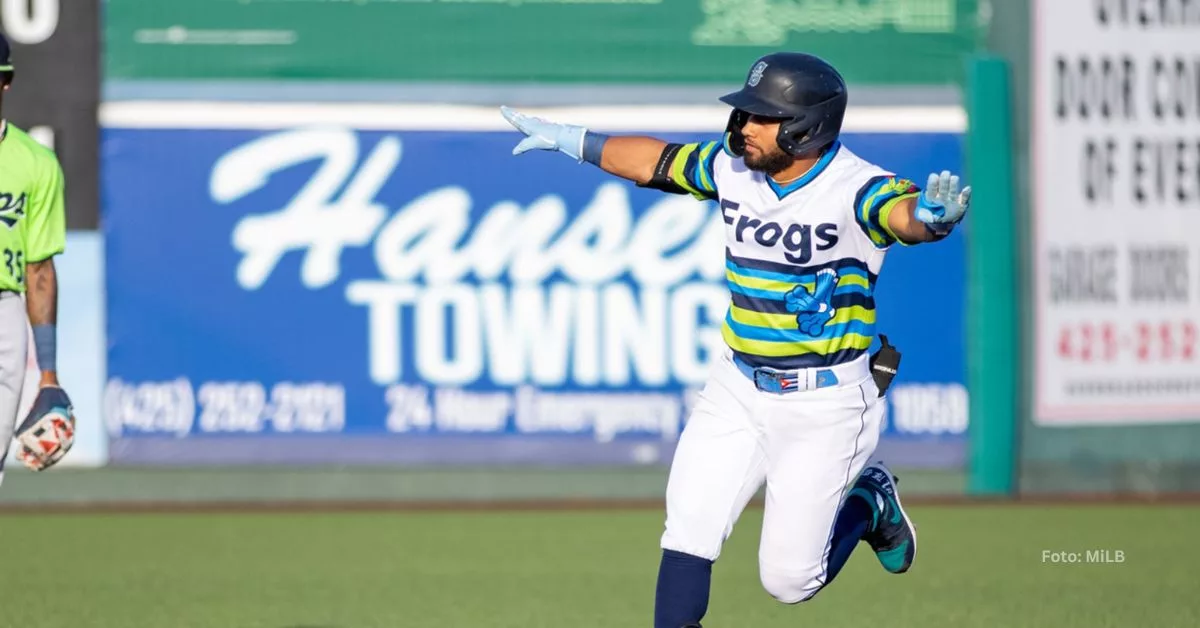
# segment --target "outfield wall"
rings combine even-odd
[[[753,59],[776,49],[803,49],[834,60],[853,84],[949,84],[962,77],[961,57],[977,48],[988,5],[977,0],[703,0],[443,0],[270,1],[212,2],[208,0],[107,0],[104,25],[106,80],[121,83],[200,83],[211,81],[311,84],[322,82],[500,86],[522,84],[653,86],[699,84],[737,85]]]
[[[721,228],[714,204],[640,189],[554,154],[510,155],[518,136],[492,107],[122,102],[103,108],[103,191],[108,345],[104,411],[114,465],[339,464],[657,464],[667,462],[693,396],[719,346],[719,326],[727,305]],[[893,251],[878,287],[880,329],[905,352],[882,445],[900,466],[961,468],[967,424],[963,353],[963,239],[957,234],[939,246]],[[846,145],[910,178],[961,165],[962,111],[952,108],[854,109],[848,116]],[[728,113],[720,107],[563,109],[536,112],[612,132],[646,132],[679,142],[711,138]],[[947,268],[934,283],[924,269]]]
[[[339,464],[658,464],[666,461],[711,354],[723,302],[719,246],[705,247],[713,206],[638,189],[553,155],[509,156],[517,137],[494,110],[501,102],[559,107],[533,111],[615,132],[648,132],[679,140],[710,138],[728,114],[714,99],[737,84],[754,57],[777,48],[802,48],[835,62],[851,80],[847,144],[919,181],[930,169],[962,169],[969,182],[999,181],[990,166],[1012,163],[1013,185],[976,187],[977,208],[996,208],[980,232],[971,219],[947,242],[892,254],[878,288],[881,327],[906,353],[892,396],[881,450],[907,466],[960,470],[968,450],[967,368],[974,373],[975,426],[1002,421],[978,452],[997,451],[1017,468],[1002,492],[1196,491],[1200,364],[1200,251],[1187,235],[1195,230],[1200,25],[1186,3],[1094,2],[1090,0],[862,0],[851,2],[752,0],[779,28],[769,42],[722,15],[751,1],[394,2],[226,3],[115,0],[99,3],[42,0],[0,5],[0,27],[11,36],[22,77],[68,76],[62,86],[20,79],[5,101],[5,115],[60,152],[67,167],[70,240],[61,264],[60,369],[81,417],[79,446],[64,466],[116,465]],[[964,156],[963,68],[984,35],[1011,73],[1012,138]],[[973,318],[963,302],[1020,282],[1012,316]],[[570,20],[606,36],[526,46],[503,44]],[[396,23],[459,25],[469,47],[434,28],[394,43]],[[977,264],[997,227],[1017,243],[994,257],[1015,263]],[[538,243],[494,234],[543,221],[556,228]],[[99,39],[105,49],[99,143],[93,130]],[[1019,322],[1021,339],[994,350]],[[896,51],[885,60],[861,52],[882,47]],[[369,28],[389,28],[387,37],[361,36]],[[98,143],[100,167],[87,171]],[[988,91],[996,114],[1005,100]],[[511,249],[488,255],[497,240]]]

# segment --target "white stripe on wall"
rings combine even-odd
[[[184,129],[277,129],[317,125],[345,126],[365,130],[416,130],[503,131],[512,129],[496,107],[466,105],[347,103],[262,103],[183,101],[119,101],[101,104],[100,119],[102,126],[113,128]],[[721,132],[728,118],[729,109],[721,106],[614,105],[599,107],[563,107],[519,109],[524,113],[556,121],[582,125],[603,132],[634,132],[644,130],[663,132]],[[843,127],[848,132],[933,132],[960,133],[966,131],[966,114],[960,106],[902,106],[898,107],[852,107],[847,112]]]

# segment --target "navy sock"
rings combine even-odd
[[[861,496],[851,495],[845,502],[838,514],[834,527],[825,583],[827,585],[834,579],[848,560],[861,538],[868,530],[873,518],[872,508]]]
[[[711,580],[712,561],[672,550],[664,550],[659,569],[656,591],[654,628],[681,628],[690,624],[698,624],[706,613],[708,604]]]

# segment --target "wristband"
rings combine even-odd
[[[582,150],[582,160],[598,166],[600,165],[604,145],[608,138],[608,136],[587,131],[584,136]]]
[[[928,223],[923,223],[927,232],[931,235],[932,241],[939,241],[949,236],[956,225],[956,223],[938,223],[934,224]]]
[[[36,350],[38,366],[41,371],[56,371],[56,327],[52,324],[38,325],[32,328]]]

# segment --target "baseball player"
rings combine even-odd
[[[64,180],[57,156],[0,116],[0,444],[0,480],[15,426],[19,459],[29,468],[39,472],[57,463],[73,445],[75,423],[70,399],[59,385],[56,374],[56,334],[57,282],[53,257],[65,249]],[[16,428],[18,406],[25,378],[30,325],[41,375],[38,394],[25,420]],[[8,41],[0,34],[0,115],[3,110],[3,96],[13,84],[14,72]]]
[[[796,53],[775,53],[755,61],[742,88],[719,99],[733,108],[722,140],[679,145],[641,136],[611,137],[501,108],[506,119],[527,136],[512,149],[515,155],[535,149],[557,151],[645,187],[718,201],[726,235],[726,276],[732,299],[721,331],[727,347],[715,365],[688,418],[670,468],[654,616],[655,628],[698,627],[707,610],[712,566],[744,507],[765,481],[766,490],[759,556],[761,585],[777,600],[790,604],[807,601],[832,581],[860,541],[868,543],[887,572],[907,572],[916,553],[916,529],[902,508],[892,472],[873,457],[882,425],[881,388],[872,377],[868,351],[876,332],[874,289],[886,252],[895,244],[910,245],[944,239],[967,212],[970,189],[947,171],[930,175],[925,189],[857,156],[838,139],[847,103],[847,87],[836,69],[818,57]]]

